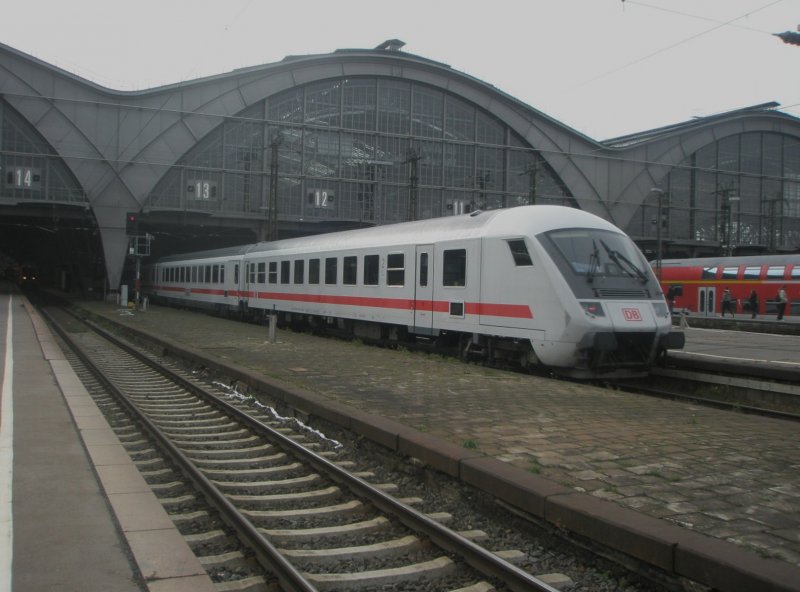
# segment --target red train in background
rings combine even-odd
[[[789,300],[785,315],[800,315],[800,254],[775,255],[662,260],[661,265],[660,280],[663,291],[674,312],[685,311],[695,314],[710,316],[722,314],[722,299],[725,288],[729,289],[734,299],[735,314],[752,314],[748,300],[752,290],[756,290],[758,297],[757,316],[777,314],[777,294],[780,287],[785,287]]]

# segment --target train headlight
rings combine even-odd
[[[595,317],[604,317],[605,313],[602,306],[600,302],[588,301],[584,301],[580,303],[586,313]]]
[[[665,317],[663,318],[669,317],[669,312],[668,308],[666,304],[661,302],[655,302],[651,304],[653,305],[654,312],[657,317]]]

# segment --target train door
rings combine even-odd
[[[421,333],[430,332],[433,326],[433,296],[434,274],[434,252],[433,245],[416,245],[416,267],[414,301],[414,320],[415,332]]]
[[[229,260],[226,266],[224,282],[224,293],[226,297],[233,297],[237,295],[239,290],[240,272],[240,263],[236,260]]]
[[[249,300],[250,290],[250,284],[254,274],[254,265],[256,264],[246,261],[242,261],[243,269],[240,269],[240,274],[238,287],[239,293],[239,306],[242,313],[246,312]]]
[[[702,287],[698,288],[698,313],[707,316],[714,315],[716,310],[716,287]]]

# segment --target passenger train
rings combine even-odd
[[[784,286],[791,301],[785,312],[789,315],[800,315],[800,254],[788,255],[775,255],[681,259],[662,260],[660,279],[663,289],[675,311],[684,311],[706,316],[720,315],[723,291],[728,288],[733,296],[736,313],[752,315],[749,304],[749,296],[752,290],[756,291],[758,298],[757,316],[776,314],[777,291]]]
[[[542,366],[556,374],[581,379],[643,376],[664,350],[683,347],[683,333],[671,331],[671,318],[657,279],[634,242],[615,226],[589,213],[566,207],[541,205],[489,211],[284,240],[162,258],[143,269],[142,290],[151,299],[246,317],[276,315],[277,323],[335,329],[363,339],[397,343],[423,339],[493,363],[515,363],[525,367]]]

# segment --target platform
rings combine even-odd
[[[145,482],[60,350],[45,324],[20,293],[12,293],[12,284],[0,282],[0,368],[2,372],[2,400],[0,429],[0,592],[20,591],[109,592],[158,592],[215,591],[215,587]]]

